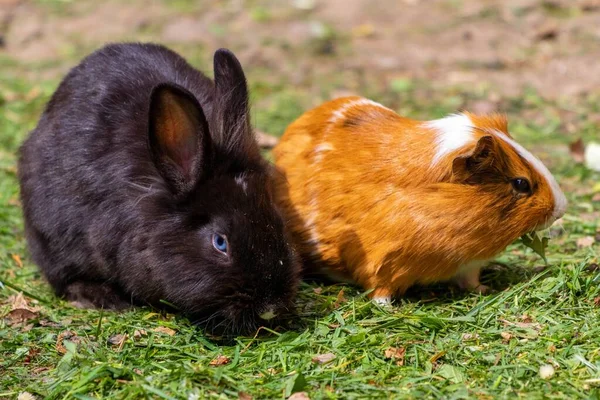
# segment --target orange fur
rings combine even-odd
[[[289,226],[299,251],[307,263],[336,277],[353,281],[368,289],[375,289],[371,296],[380,297],[402,293],[415,283],[429,283],[458,277],[470,288],[477,286],[480,263],[496,255],[517,238],[550,220],[554,203],[552,192],[542,176],[507,143],[494,136],[494,130],[508,136],[506,119],[501,115],[483,116],[467,115],[475,126],[472,141],[445,155],[438,163],[434,162],[436,131],[423,122],[401,117],[391,110],[358,97],[348,97],[330,101],[306,113],[289,126],[274,152],[277,167],[283,172],[276,182],[278,200],[289,221]],[[531,196],[515,193],[509,180],[515,177],[526,177],[536,189]]]

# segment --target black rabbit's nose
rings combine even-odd
[[[276,317],[277,316],[277,312],[276,314],[274,307],[268,307],[265,311],[260,314],[259,315],[260,318],[266,321],[268,321]]]

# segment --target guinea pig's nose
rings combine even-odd
[[[273,308],[274,307],[268,307],[267,310],[260,314],[259,315],[260,318],[264,320],[268,321],[276,317],[277,315]]]

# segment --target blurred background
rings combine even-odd
[[[480,112],[499,110],[510,114],[517,113],[527,127],[542,135],[559,131],[565,134],[591,136],[588,120],[599,123],[600,66],[600,0],[385,0],[193,1],[185,0],[163,1],[52,1],[0,0],[0,88],[4,104],[20,100],[24,87],[27,102],[46,97],[65,73],[85,55],[107,42],[127,40],[161,42],[177,50],[197,67],[211,74],[211,55],[218,47],[228,47],[238,55],[246,70],[253,90],[255,121],[259,128],[273,134],[280,134],[288,123],[305,109],[331,97],[349,93],[358,93],[374,98],[399,111],[415,117],[432,118],[459,108]],[[9,115],[4,122],[32,128],[27,116]],[[545,107],[548,103],[556,105],[552,110]]]
[[[581,166],[585,145],[600,139],[600,0],[230,0],[116,1],[0,0],[0,201],[9,207],[15,226],[21,225],[15,176],[16,150],[27,133],[36,125],[43,106],[67,71],[86,55],[106,43],[117,41],[151,41],[167,44],[207,74],[212,75],[212,55],[218,47],[228,47],[238,55],[246,71],[252,93],[253,121],[259,130],[281,136],[287,125],[303,112],[333,97],[350,94],[365,95],[407,116],[422,119],[434,119],[463,108],[479,114],[495,111],[508,113],[511,133],[549,165],[567,192],[583,196],[588,205],[580,211],[599,218],[589,200],[600,201],[596,179],[590,180],[588,170]]]

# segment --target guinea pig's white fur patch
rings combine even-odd
[[[436,140],[437,146],[437,150],[431,163],[436,164],[446,155],[465,146],[474,140],[473,130],[474,126],[470,118],[463,114],[453,114],[444,118],[426,122],[425,126],[430,129],[435,130],[438,134]]]
[[[365,98],[361,98],[356,100],[350,101],[344,104],[339,108],[332,112],[332,116],[329,120],[330,123],[335,123],[345,118],[345,115],[348,110],[355,107],[360,106],[368,105],[385,109],[390,109],[378,103]]]

